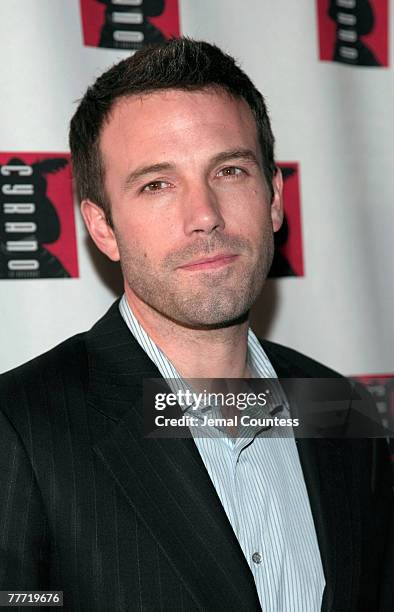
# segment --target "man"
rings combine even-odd
[[[332,378],[337,374],[297,352],[266,341],[259,342],[248,326],[248,311],[259,294],[273,259],[273,234],[282,223],[282,177],[274,162],[273,138],[264,100],[233,59],[207,43],[178,39],[136,53],[110,69],[88,89],[71,123],[70,139],[76,186],[87,228],[99,249],[122,266],[125,294],[89,332],[75,336],[41,357],[3,376],[1,387],[2,418],[0,455],[2,468],[1,589],[62,589],[67,610],[257,610],[285,612],[391,610],[389,537],[392,503],[387,447],[384,439],[295,439],[294,435],[270,437],[270,430],[261,428],[248,438],[224,436],[213,426],[203,436],[175,437],[147,436],[144,427],[143,380],[167,377],[177,387],[189,379]],[[284,394],[269,408],[292,412],[294,407]]]

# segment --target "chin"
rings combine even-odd
[[[224,328],[239,324],[248,319],[250,307],[247,307],[241,310],[239,309],[233,309],[229,312],[222,309],[220,312],[207,308],[205,312],[203,308],[196,312],[179,312],[178,315],[174,315],[174,310],[171,315],[166,314],[166,316],[179,325],[192,329],[199,329],[204,330]]]

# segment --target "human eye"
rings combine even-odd
[[[229,166],[220,170],[217,174],[217,176],[222,177],[237,178],[247,173],[241,168],[233,166]]]
[[[142,193],[151,193],[149,194],[156,193],[162,191],[162,190],[170,187],[170,183],[166,181],[161,180],[157,180],[149,183],[143,186],[141,190]]]

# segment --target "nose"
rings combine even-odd
[[[221,212],[220,204],[217,195],[209,185],[202,181],[189,187],[185,195],[184,208],[184,229],[186,235],[190,235],[196,232],[209,235],[215,230],[222,231],[225,227],[225,222]]]

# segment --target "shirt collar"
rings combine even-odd
[[[168,384],[172,392],[176,394],[180,390],[184,393],[188,390],[193,392],[193,390],[185,379],[179,373],[173,364],[147,333],[134,314],[124,293],[119,304],[120,313],[130,331],[142,348],[157,367],[159,371]],[[253,331],[249,326],[248,333],[247,359],[249,368],[255,378],[278,379],[277,375],[270,361]],[[271,409],[268,413],[273,414],[279,407],[284,413],[288,413],[287,399],[282,390],[279,381],[275,382],[267,380],[267,386],[270,391],[270,401]],[[193,411],[194,415],[202,416],[207,410],[212,410],[212,406],[202,403],[198,411]],[[189,405],[185,405],[181,408],[185,413],[193,409],[193,402]],[[267,416],[265,409],[264,415]],[[245,439],[242,443],[246,443]]]
[[[124,293],[119,304],[120,313],[132,334],[140,345],[157,367],[164,378],[173,379],[182,379],[175,367],[163,352],[150,337],[135,316]],[[277,378],[277,374],[252,329],[249,326],[248,333],[248,343],[247,352],[248,366],[256,378]]]

